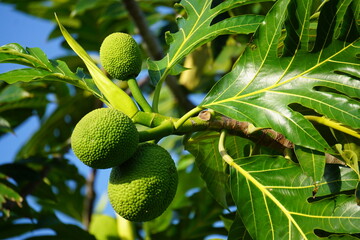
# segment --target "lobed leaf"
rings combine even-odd
[[[204,108],[210,108],[222,114],[240,121],[248,121],[261,128],[271,128],[281,133],[295,144],[322,152],[332,152],[331,148],[309,121],[305,117],[290,105],[295,103],[301,105],[329,118],[356,129],[360,128],[360,103],[358,99],[360,95],[360,83],[356,74],[359,68],[359,60],[360,48],[359,33],[353,29],[356,20],[351,9],[353,0],[346,0],[325,2],[319,14],[315,41],[311,43],[312,34],[311,15],[312,1],[304,0],[279,0],[268,14],[256,33],[253,41],[240,58],[232,71],[221,79],[211,90],[200,105]],[[347,33],[341,37],[335,34],[339,28]],[[344,24],[350,21],[351,24]]]
[[[230,177],[231,191],[239,213],[246,227],[253,239],[319,239],[315,232],[320,230],[331,233],[359,233],[360,212],[353,196],[341,192],[355,189],[358,181],[357,176],[350,168],[338,168],[341,178],[332,178],[330,182],[324,178],[318,183],[319,189],[317,197],[312,198],[313,181],[305,175],[299,166],[282,157],[263,156],[236,159],[231,170]]]
[[[264,18],[263,16],[249,15],[235,16],[213,24],[215,18],[220,14],[239,6],[259,2],[266,2],[259,0],[242,1],[230,0],[226,1],[214,7],[213,6],[213,0],[191,0],[193,1],[183,0],[179,3],[185,10],[187,15],[186,19],[182,17],[177,19],[179,31],[175,33],[166,32],[166,41],[170,46],[167,55],[162,59],[158,61],[148,61],[149,73],[152,82],[155,86],[161,79],[162,82],[169,72],[170,73],[176,75],[185,69],[176,65],[187,55],[193,51],[198,47],[212,40],[220,35],[231,34],[246,34],[254,32]]]

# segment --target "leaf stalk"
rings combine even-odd
[[[128,80],[127,81],[128,85],[132,94],[132,95],[136,101],[145,112],[152,112],[152,108],[151,107],[147,101],[142,93],[136,80],[137,79],[132,78]]]

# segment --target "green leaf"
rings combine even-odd
[[[284,158],[267,156],[252,157],[236,159],[231,167],[230,180],[232,194],[239,213],[252,238],[259,240],[264,239],[318,239],[314,232],[315,229],[333,233],[359,233],[360,217],[360,212],[353,195],[346,195],[341,192],[355,189],[358,180],[356,175],[350,168],[341,168],[341,178],[329,182],[324,178],[318,184],[319,190],[315,198],[312,197],[313,181],[305,175],[299,166]],[[335,184],[336,188],[331,187]]]
[[[26,68],[24,69],[19,69],[0,74],[0,80],[2,80],[10,84],[12,84],[20,81],[24,82],[28,82],[40,79],[46,76],[53,74],[49,72],[49,71],[41,69],[33,68]]]
[[[344,74],[343,70],[350,72],[358,72],[360,48],[359,33],[349,35],[344,39],[337,39],[334,35],[336,24],[344,21],[341,14],[348,9],[351,0],[333,1],[325,2],[320,13],[315,44],[311,47],[310,37],[311,31],[310,17],[312,1],[304,0],[279,0],[274,6],[260,26],[251,45],[247,48],[235,65],[234,69],[217,83],[208,94],[200,106],[204,108],[209,108],[234,119],[253,123],[256,127],[271,128],[285,135],[285,137],[297,145],[323,152],[333,152],[328,144],[308,120],[300,113],[288,106],[297,103],[329,118],[356,129],[360,127],[360,104],[358,100],[360,93],[360,82],[352,75]],[[347,29],[347,33],[353,33],[353,29]],[[353,16],[350,16],[353,24],[355,24]]]
[[[169,73],[175,75],[180,72],[172,72],[172,68],[176,66],[184,57],[193,51],[198,47],[212,40],[219,35],[230,34],[238,34],[242,33],[246,34],[254,32],[264,18],[263,16],[249,15],[234,16],[213,24],[214,19],[220,14],[239,6],[263,1],[240,1],[230,0],[220,4],[215,7],[212,7],[212,0],[200,0],[190,1],[184,0],[179,3],[185,10],[187,15],[186,19],[182,17],[177,19],[179,31],[175,33],[166,32],[166,42],[170,47],[166,56],[161,61],[148,61],[149,73],[153,84],[155,85]]]
[[[237,214],[229,230],[228,239],[229,240],[253,240],[246,229],[239,215]]]
[[[23,199],[15,186],[9,183],[7,180],[3,179],[5,175],[1,174],[3,176],[0,176],[0,209],[6,216],[10,216],[9,215],[10,210],[4,208],[4,204],[8,201],[14,202],[15,203],[19,206],[21,206]]]
[[[203,178],[212,197],[224,208],[228,207],[227,199],[228,187],[228,175],[226,171],[227,166],[218,151],[219,137],[219,132],[200,132],[192,135],[191,138],[186,141],[185,148],[187,150],[195,156],[195,162]],[[232,136],[228,135],[226,139],[225,144],[226,148],[229,149],[229,154],[235,158],[250,156],[253,152],[255,148],[255,143],[247,139],[236,136]],[[270,153],[268,149],[261,148],[259,153]]]
[[[98,0],[79,0],[75,6],[75,8],[71,15],[74,15],[81,14],[87,10],[93,8],[98,5],[100,5],[98,4],[104,1]]]
[[[48,66],[48,61],[41,49],[37,48],[28,48],[24,49],[23,47],[18,44],[14,43],[6,45],[0,47],[0,63],[14,63],[23,65],[31,67],[43,69],[47,70],[49,65]],[[45,59],[45,62],[42,61]]]
[[[23,99],[19,101],[14,102],[5,104],[4,105],[0,105],[0,112],[5,112],[3,111],[18,109],[27,108],[31,109],[44,107],[50,102],[44,97],[46,96],[37,95],[36,98]]]
[[[58,60],[54,61],[48,59],[45,53],[39,48],[24,48],[18,44],[13,43],[0,47],[0,63],[11,63],[24,65],[32,68],[18,69],[0,74],[0,79],[10,84],[12,84],[20,81],[25,82],[45,80],[52,81],[58,81],[68,83],[83,89],[91,91],[95,95],[101,98],[101,94],[97,88],[94,85],[90,79],[86,79],[86,77],[80,70],[74,73],[68,67],[65,62]]]
[[[335,131],[334,134],[339,143],[335,144],[335,148],[338,152],[347,165],[353,169],[358,175],[360,181],[360,170],[359,166],[360,154],[360,140],[351,136],[344,134],[341,132]]]
[[[1,117],[0,118],[0,131],[3,132],[11,132],[12,130],[11,125],[5,118]]]
[[[148,70],[151,81],[156,87],[153,102],[153,108],[156,113],[158,111],[157,106],[161,88],[165,79],[169,74],[176,75],[186,69],[179,64],[184,57],[194,51],[195,49],[221,35],[230,34],[244,34],[253,33],[263,20],[263,16],[249,15],[243,15],[230,17],[216,23],[215,18],[224,12],[243,5],[260,2],[268,1],[270,0],[255,0],[243,1],[229,0],[214,7],[211,5],[216,4],[211,0],[206,1],[198,0],[192,1],[184,0],[179,3],[185,10],[187,15],[186,19],[182,17],[177,19],[179,31],[175,33],[167,32],[165,38],[167,44],[170,45],[167,55],[162,59],[158,61],[148,61]]]
[[[117,224],[116,219],[107,215],[101,214],[93,214],[91,220],[90,226],[89,228],[89,232],[95,236],[97,240],[109,240],[107,239],[116,240],[120,240],[119,236],[117,232]]]
[[[192,153],[196,158],[196,164],[200,171],[201,177],[205,180],[208,189],[213,198],[223,207],[227,208],[228,206],[226,198],[227,194],[227,190],[226,186],[228,181],[228,174],[225,173],[226,166],[219,153],[218,152],[219,133],[215,132],[202,132],[194,134],[186,143],[185,149]],[[249,144],[248,140],[244,140],[244,142],[240,143],[243,139],[235,136],[227,138],[229,144],[227,149],[234,149],[237,157],[242,157],[246,154],[249,154]]]
[[[31,93],[28,92],[19,86],[15,85],[10,85],[6,87],[0,92],[0,104],[11,102],[13,102],[26,98],[31,97]]]
[[[297,159],[299,162],[301,167],[306,175],[307,175],[313,179],[314,186],[316,187],[318,181],[319,182],[320,181],[324,174],[324,170],[326,162],[325,155],[325,154],[320,152],[299,146],[295,146],[295,152]]]

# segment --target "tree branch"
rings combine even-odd
[[[203,110],[197,116],[188,118],[180,127],[176,128],[173,126],[179,119],[167,117],[157,113],[147,113],[139,112],[135,117],[135,122],[149,127],[151,128],[139,132],[140,136],[140,142],[143,142],[151,140],[158,140],[169,135],[184,135],[190,133],[202,131],[215,131],[219,132],[222,130],[227,130],[227,132],[233,135],[240,136],[249,139],[257,144],[271,148],[278,151],[279,153],[283,153],[287,150],[291,150],[291,152],[295,145],[282,134],[272,129],[254,129],[254,127],[251,123],[239,121],[220,115],[215,115],[209,110]],[[333,164],[346,165],[343,161],[329,154],[326,154],[326,163]]]

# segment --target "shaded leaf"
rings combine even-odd
[[[22,99],[27,98],[31,96],[31,93],[28,92],[19,86],[15,85],[10,85],[6,87],[0,92],[0,104],[2,104],[10,102],[14,102]]]
[[[11,126],[11,125],[5,118],[1,117],[0,118],[0,131],[3,132],[10,132],[12,131]]]
[[[224,162],[221,157],[218,153],[217,147],[218,143],[219,135],[218,133],[200,133],[193,136],[194,140],[192,139],[188,140],[186,144],[186,150],[190,151],[196,158],[196,164],[200,171],[202,177],[205,181],[207,185],[209,191],[212,196],[222,207],[227,208],[228,204],[226,199],[227,191],[226,187],[228,179],[228,177],[225,171],[225,167]]]
[[[245,227],[239,215],[237,214],[234,221],[233,222],[229,231],[228,238],[228,240],[252,240],[252,239]]]
[[[2,211],[5,216],[9,217],[10,210],[6,209],[4,206],[5,203],[9,201],[16,203],[20,207],[23,200],[23,199],[19,193],[17,192],[17,188],[13,185],[11,184],[7,181],[3,179],[2,180],[3,176],[0,176],[0,211]]]
[[[13,237],[15,237],[28,232],[34,229],[34,225],[32,224],[10,224],[6,222],[5,223],[1,222],[0,223],[0,229],[6,229],[6,231],[0,231],[0,239],[7,239]]]
[[[185,143],[185,149],[192,153],[195,157],[196,165],[199,169],[202,177],[206,183],[209,191],[212,196],[222,207],[227,208],[228,206],[226,198],[227,198],[228,175],[226,172],[227,165],[226,165],[218,151],[219,138],[220,134],[217,132],[200,132],[192,135],[192,137]],[[255,144],[251,141],[247,139],[236,136],[228,136],[225,142],[226,148],[229,149],[229,154],[235,158],[238,158],[248,156],[252,154],[255,147]],[[263,148],[259,153],[270,153],[268,150]]]
[[[84,198],[83,188],[85,184],[85,178],[79,172],[78,168],[66,159],[53,159],[50,164],[50,169],[46,176],[49,184],[53,190],[55,194],[56,200],[41,198],[40,196],[37,200],[37,203],[42,206],[45,210],[52,211],[57,210],[64,214],[73,218],[80,222],[82,221]],[[45,221],[44,220],[45,224],[49,221]]]
[[[316,183],[321,180],[324,174],[324,170],[326,162],[325,158],[325,154],[317,151],[305,148],[299,146],[295,146],[295,153],[298,161],[305,174],[312,178],[315,186],[316,188]]]

